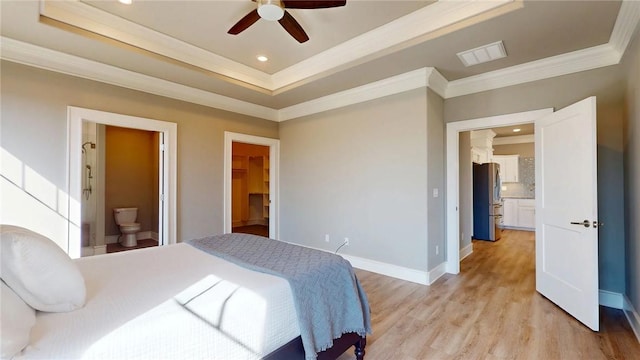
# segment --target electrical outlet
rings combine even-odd
[[[436,255],[440,254],[439,253],[439,247],[440,246],[436,245],[435,250]]]
[[[330,236],[329,234],[325,234],[325,241],[329,243],[330,241]]]
[[[350,245],[350,242],[348,237],[345,237],[344,242],[345,245],[348,246]]]

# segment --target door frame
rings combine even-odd
[[[459,133],[466,131],[486,129],[494,127],[517,125],[528,123],[535,123],[536,120],[548,114],[553,113],[553,108],[544,108],[544,109],[494,116],[466,120],[447,123],[446,128],[446,238],[446,272],[452,274],[458,274],[460,271],[460,243],[459,226],[460,222],[459,201],[460,180],[459,157]]]
[[[232,233],[232,142],[238,142],[265,146],[269,147],[269,197],[270,201],[269,208],[269,237],[275,239],[279,239],[279,157],[280,153],[279,149],[280,143],[279,139],[270,138],[224,131],[224,138],[224,233]]]
[[[159,159],[163,170],[159,190],[164,196],[159,198],[159,203],[162,221],[160,232],[164,235],[159,245],[177,244],[177,213],[176,208],[177,200],[177,124],[170,122],[70,106],[67,107],[68,129],[67,167],[69,174],[67,179],[69,222],[69,244],[68,253],[71,258],[78,258],[81,254],[81,228],[82,158],[81,150],[82,138],[82,121],[88,121],[100,124],[158,132],[164,137],[164,151],[160,151]]]

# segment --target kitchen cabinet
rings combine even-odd
[[[500,165],[500,175],[502,183],[511,182],[519,182],[519,155],[493,155],[492,160]]]
[[[518,199],[518,205],[517,209],[518,213],[518,226],[520,227],[534,229],[535,227],[535,200],[531,199]]]
[[[503,225],[507,227],[517,227],[517,214],[518,216],[517,207],[517,199],[504,199],[503,210]]]
[[[529,199],[505,198],[503,208],[503,227],[525,230],[535,230],[535,199]]]

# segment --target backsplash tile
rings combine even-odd
[[[535,157],[519,157],[519,178],[520,182],[516,183],[503,183],[502,197],[510,197],[535,198]]]

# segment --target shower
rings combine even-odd
[[[85,146],[89,144],[91,149],[95,149],[96,145],[94,142],[88,141],[82,144],[82,153],[85,154],[86,152]]]
[[[92,188],[91,179],[93,179],[92,168],[88,162],[86,158],[87,150],[84,146],[90,145],[90,149],[95,149],[96,145],[94,142],[88,141],[82,144],[82,148],[83,160],[85,167],[85,179],[83,188],[82,192],[86,200],[88,200],[92,192]]]

